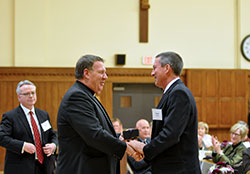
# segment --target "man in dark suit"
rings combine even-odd
[[[127,156],[127,158],[129,165],[133,171],[134,174],[152,174],[151,167],[150,163],[144,161],[144,159],[140,160],[141,161],[136,161],[133,157],[129,156]],[[140,130],[139,131],[139,136],[137,139],[137,141],[141,142],[145,144],[146,144],[150,143],[151,139],[150,137],[151,135],[151,129],[148,121],[144,119],[141,119],[136,122],[136,129]]]
[[[156,109],[152,109],[153,121],[153,126],[152,130],[151,143],[146,145],[135,141],[131,142],[131,145],[140,152],[144,154],[145,161],[151,161],[152,169],[153,174],[201,174],[198,156],[197,121],[197,112],[195,100],[191,92],[183,83],[180,78],[183,65],[183,61],[179,55],[173,52],[165,52],[156,56],[151,75],[155,77],[155,85],[163,89],[164,93]]]
[[[242,152],[243,156],[243,162],[242,166],[244,173],[249,174],[250,174],[250,147],[249,147]]]
[[[130,155],[134,153],[133,149],[117,137],[111,121],[103,106],[95,96],[95,94],[100,94],[101,91],[107,78],[106,70],[103,63],[103,59],[97,56],[89,55],[85,55],[78,60],[75,70],[75,76],[77,80],[73,86],[67,91],[62,100],[59,109],[57,122],[59,145],[59,154],[58,159],[57,174],[67,174],[71,173],[78,174],[116,174],[120,173],[120,160],[123,156],[126,150]]]
[[[3,114],[1,123],[0,132],[0,145],[6,148],[5,164],[4,169],[4,174],[48,174],[52,173],[53,168],[52,168],[50,159],[52,155],[56,150],[57,140],[55,132],[53,130],[49,121],[49,116],[47,112],[34,107],[37,99],[36,94],[36,87],[31,81],[26,80],[18,83],[16,91],[20,105],[16,108],[8,112]]]

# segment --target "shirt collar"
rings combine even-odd
[[[169,83],[168,84],[165,89],[164,92],[164,93],[169,89],[171,85],[179,79],[181,78],[179,77],[178,77],[174,79]]]
[[[34,114],[35,112],[34,113],[34,108],[33,106],[31,110],[30,109],[27,108],[21,104],[20,105],[26,115],[28,115],[30,111],[32,111]]]
[[[87,89],[93,97],[94,95],[95,97],[95,92],[86,85],[80,81],[78,79],[77,82],[78,83],[82,85],[86,88],[87,88]]]

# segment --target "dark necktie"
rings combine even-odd
[[[41,140],[38,128],[36,123],[33,117],[33,113],[34,112],[30,111],[31,121],[33,132],[35,141],[36,151],[37,156],[39,163],[41,163],[42,165],[44,157],[43,155],[41,143]]]

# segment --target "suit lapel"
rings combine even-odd
[[[112,124],[111,120],[110,120],[106,111],[103,107],[99,100],[94,96],[94,100],[96,104],[100,107],[102,111],[104,116],[105,116],[106,121],[110,124]]]
[[[177,81],[173,83],[170,87],[163,95],[158,105],[157,104],[157,109],[162,109],[166,102],[167,102],[169,95],[169,94],[173,89],[176,85],[182,82],[179,78]],[[163,124],[162,123],[161,121],[153,121],[153,125],[152,136],[153,139],[157,134],[157,130],[158,131],[159,124]],[[161,119],[164,119],[164,115],[162,115],[163,118]]]
[[[28,121],[24,112],[22,108],[21,107],[20,105],[17,110],[19,117],[18,117],[21,121],[22,124],[20,125],[23,125],[31,139],[33,139],[33,138],[30,126],[29,125]]]
[[[34,108],[36,116],[38,120],[39,126],[41,130],[42,133],[41,122],[41,113],[35,108]]]
[[[99,101],[95,96],[93,96],[94,100],[94,102],[98,105],[102,112],[106,121],[107,122],[109,127],[113,134],[114,135],[116,135],[115,131],[112,125],[112,123],[106,111],[103,107],[101,103]]]
[[[158,109],[162,108],[163,105],[167,99],[169,95],[169,94],[177,84],[178,84],[182,81],[179,79],[177,81],[173,83],[170,87],[163,95],[157,107]]]
[[[102,112],[104,121],[106,122],[109,129],[114,136],[116,136],[115,129],[114,131],[113,125],[106,111],[102,105],[99,101],[94,95],[94,93],[91,93],[90,89],[86,86],[80,82],[79,81],[75,81],[77,82],[73,85],[76,85],[77,88],[79,88],[84,91],[97,106],[101,112]]]

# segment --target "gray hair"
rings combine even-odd
[[[240,119],[237,123],[241,124],[245,126],[249,129],[249,127],[247,123],[241,120]]]
[[[101,57],[92,55],[85,55],[81,57],[78,61],[76,65],[75,72],[75,78],[78,79],[78,80],[83,78],[83,72],[85,68],[86,70],[86,68],[90,70],[91,70],[94,63],[94,62],[99,61],[104,62],[104,61]]]
[[[181,57],[176,53],[172,52],[164,52],[159,54],[155,57],[157,58],[160,57],[160,61],[159,61],[162,67],[166,65],[167,64],[169,64],[173,71],[175,75],[176,75],[180,76],[182,71],[183,66],[183,62]]]
[[[239,129],[240,130],[241,138],[244,138],[247,134],[247,127],[244,125],[240,123],[237,123],[235,124],[231,127],[230,132],[233,133]]]
[[[35,88],[37,87],[33,84],[35,83],[32,83],[32,82],[28,80],[23,80],[25,81],[20,81],[17,86],[16,91],[17,94],[20,95],[20,90],[21,86],[26,85],[31,85],[35,87]]]

